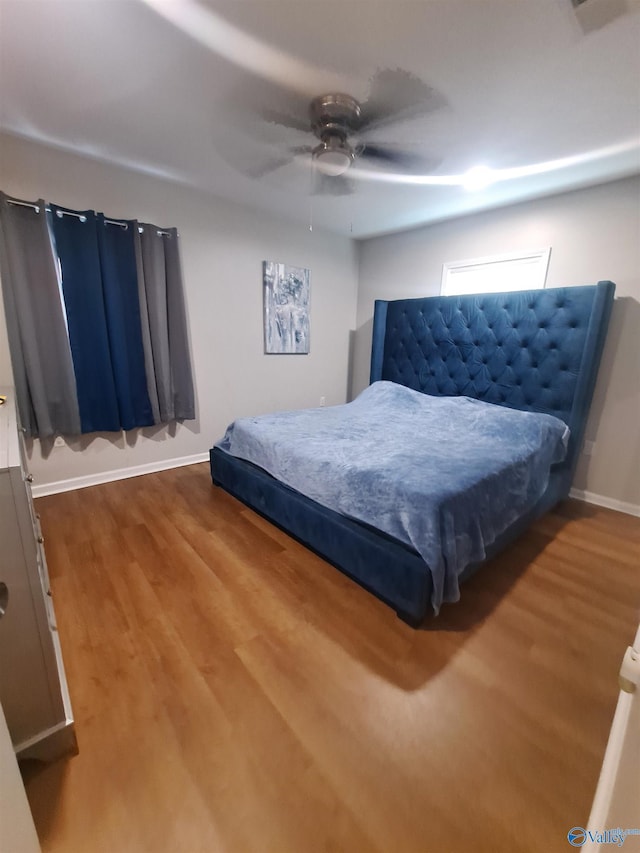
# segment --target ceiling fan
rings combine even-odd
[[[310,153],[317,168],[325,175],[333,177],[343,175],[356,160],[367,161],[367,165],[378,165],[405,168],[410,165],[417,165],[418,157],[395,146],[375,143],[365,141],[363,134],[372,122],[367,120],[359,102],[351,96],[339,93],[329,93],[315,98],[310,102],[309,113],[312,131],[319,140],[319,144],[312,148]]]
[[[255,179],[281,169],[297,160],[310,163],[314,168],[314,194],[344,195],[354,191],[354,182],[348,179],[354,170],[368,171],[373,169],[403,173],[427,174],[433,172],[440,162],[423,151],[420,146],[403,141],[391,142],[388,137],[396,136],[404,140],[405,134],[399,127],[410,121],[421,118],[446,104],[442,96],[416,76],[401,69],[381,69],[373,77],[368,98],[362,102],[343,92],[329,92],[314,97],[305,103],[299,95],[288,97],[288,106],[283,112],[257,105],[256,112],[269,129],[271,159],[253,160],[243,171]],[[304,144],[292,145],[287,144],[294,132],[314,137]],[[288,140],[278,131],[282,141],[274,145],[273,130],[286,127]],[[261,137],[260,128],[253,124],[254,140]]]

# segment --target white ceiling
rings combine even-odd
[[[576,10],[570,0],[324,0],[200,0],[0,0],[0,126],[9,132],[166,177],[300,222],[312,214],[314,225],[356,237],[369,236],[640,172],[640,0],[588,0]],[[378,129],[375,141],[398,143],[424,155],[428,180],[461,175],[479,163],[497,170],[548,164],[473,193],[458,185],[390,183],[378,178],[357,180],[355,194],[344,196],[310,195],[311,168],[308,156],[256,179],[249,176],[286,153],[286,148],[314,141],[311,135],[265,122],[259,111],[297,109],[301,117],[311,96],[340,89],[364,100],[376,71],[401,68],[434,88],[436,108],[425,115]]]

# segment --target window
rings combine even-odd
[[[514,253],[443,264],[441,295],[454,295],[539,289],[545,286],[551,248],[519,253]]]
[[[72,211],[41,200],[35,202],[12,199],[0,192],[0,232],[3,297],[20,416],[26,435],[47,438],[57,434],[68,435],[107,431],[116,432],[196,417],[177,231],[131,220],[114,220],[94,211]]]

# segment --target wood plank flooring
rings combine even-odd
[[[617,670],[640,616],[640,519],[570,501],[548,516],[464,586],[461,600],[416,632],[397,619],[394,612],[314,555],[211,484],[207,465],[196,465],[38,500],[80,748],[79,756],[48,766],[24,767],[28,794],[43,850],[70,853],[314,853],[320,851],[419,853],[567,851],[566,831],[588,817],[617,697]]]

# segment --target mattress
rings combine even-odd
[[[566,423],[551,415],[514,410],[466,397],[432,397],[385,380],[373,383],[351,403],[327,408],[285,412],[236,420],[216,447],[225,452],[258,466],[284,484],[328,508],[382,531],[419,552],[432,576],[431,606],[436,614],[442,603],[459,600],[459,576],[469,564],[484,560],[487,547],[512,524],[532,509],[547,488],[552,467],[564,459],[569,433]]]

